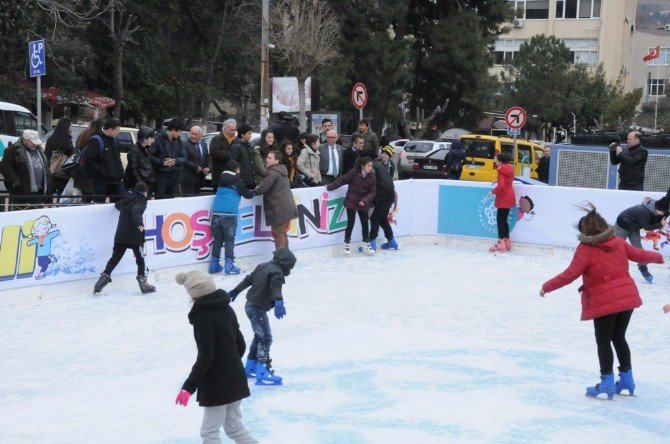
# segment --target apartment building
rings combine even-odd
[[[643,88],[643,102],[655,100],[659,97],[664,97],[669,93],[670,69],[670,23],[660,25],[654,29],[639,29],[635,34],[632,49],[633,61],[628,72],[630,81],[630,89]],[[647,62],[643,62],[642,58],[658,46],[660,47],[659,57]],[[667,8],[670,10],[670,3]]]
[[[534,35],[539,34],[552,35],[562,40],[571,51],[574,62],[594,67],[602,63],[609,80],[623,79],[625,90],[631,90],[633,85],[631,68],[633,62],[641,64],[641,58],[647,51],[643,51],[637,59],[634,54],[634,37],[637,0],[510,0],[518,14],[508,34],[500,35],[495,44],[493,73],[501,73],[505,60],[511,60],[518,51],[522,43],[526,42]]]

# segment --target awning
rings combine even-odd
[[[42,99],[62,103],[76,103],[82,105],[89,105],[98,108],[109,108],[115,106],[115,100],[94,91],[86,91],[82,93],[74,94],[66,94],[65,97],[60,97],[58,89],[54,88],[46,88],[42,89]]]

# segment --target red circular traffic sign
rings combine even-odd
[[[368,96],[367,89],[363,83],[358,83],[353,86],[352,92],[352,102],[355,108],[359,109],[363,109],[367,104]]]
[[[527,116],[526,111],[522,108],[518,106],[515,106],[508,109],[505,115],[505,121],[508,127],[514,129],[518,129],[522,128],[525,124],[527,120]]]

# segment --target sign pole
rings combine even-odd
[[[42,126],[41,119],[42,121],[41,98],[41,76],[36,76],[36,94],[37,116],[37,129],[38,135],[41,139],[42,133]]]

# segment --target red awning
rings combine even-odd
[[[57,88],[42,88],[42,98],[46,100],[62,103],[76,103],[82,105],[88,105],[99,108],[109,108],[115,106],[115,100],[100,94],[94,91],[86,91],[82,93],[69,94],[59,97],[59,92]]]
[[[105,108],[109,108],[115,106],[115,100],[109,97],[104,96],[96,92],[92,91],[85,91],[84,96],[87,101],[89,105],[96,107]]]

